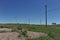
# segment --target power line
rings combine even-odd
[[[47,11],[49,12],[54,11],[60,9],[60,7],[56,8],[53,9]]]

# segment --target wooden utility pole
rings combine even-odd
[[[45,5],[45,25],[47,28],[47,5]]]

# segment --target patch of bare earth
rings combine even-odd
[[[9,32],[5,33],[0,33],[0,40],[17,40],[18,33],[14,32]]]
[[[0,40],[25,40],[25,37],[21,36],[19,39],[18,36],[19,34],[16,32],[7,32],[3,33],[0,33]],[[27,33],[28,37],[33,38],[46,37],[48,35],[46,34],[41,32],[37,32],[27,31]],[[11,29],[3,28],[2,30],[0,27],[0,31],[5,30],[3,31],[8,31],[6,30],[10,31],[13,29]]]
[[[5,28],[0,28],[0,31],[11,31],[13,29]]]
[[[25,38],[23,36],[19,38],[18,37],[19,34],[16,32],[8,32],[4,33],[0,33],[0,40],[25,40]]]
[[[46,37],[48,35],[45,33],[39,32],[35,32],[29,31],[27,33],[30,38],[37,38],[42,37]]]

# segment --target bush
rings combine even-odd
[[[20,33],[18,36],[19,37],[21,37]]]
[[[0,26],[0,28],[4,28],[4,26]]]
[[[23,36],[28,37],[27,32],[25,29],[23,32],[22,30],[22,35],[25,35]]]
[[[22,30],[22,26],[18,26],[17,28],[18,30]]]

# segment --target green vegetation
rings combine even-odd
[[[48,25],[47,29],[44,25],[35,25],[23,24],[19,24],[22,25],[22,28],[28,30],[28,31],[41,32],[47,33],[49,35],[46,37],[33,39],[28,39],[27,37],[27,40],[60,40],[60,25]],[[20,25],[18,24],[5,24],[4,26],[8,28],[14,28]],[[20,30],[20,26],[18,29]]]

